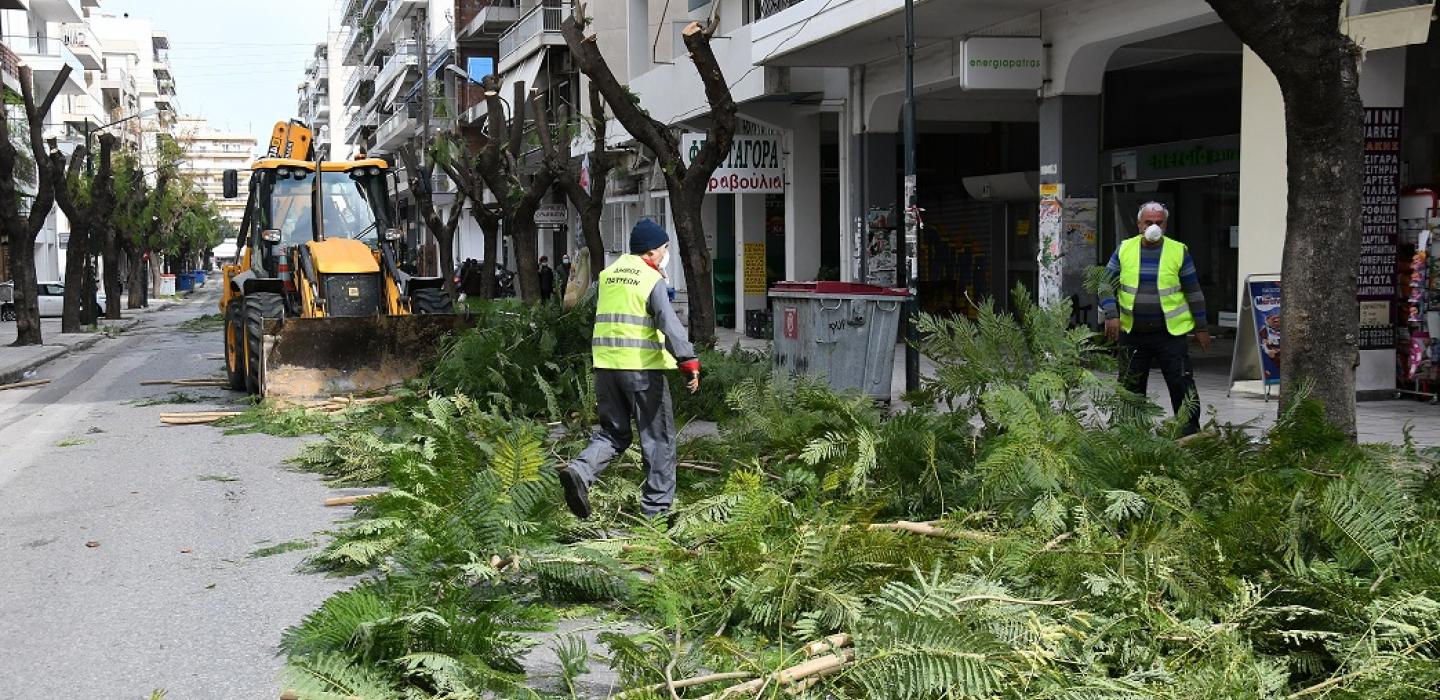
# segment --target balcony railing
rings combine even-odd
[[[341,96],[348,102],[355,94],[361,85],[365,82],[374,80],[379,70],[374,66],[363,66],[354,69],[346,83]]]
[[[395,53],[387,59],[376,80],[378,90],[391,84],[397,78],[418,65],[419,43],[412,40],[395,43]]]
[[[487,38],[494,39],[496,32],[501,32],[515,23],[519,17],[519,0],[459,0],[455,25],[459,30],[456,36],[462,40],[471,40]]]
[[[408,114],[406,110],[402,109],[386,119],[376,132],[374,142],[378,149],[388,150],[399,143],[415,130],[416,120]]]
[[[5,35],[2,40],[23,59],[28,56],[37,57],[56,58],[62,63],[70,65],[75,74],[74,79],[83,82],[85,68],[76,56],[65,45],[64,38],[54,37],[19,35]],[[54,70],[58,71],[59,67],[55,65]],[[41,69],[32,65],[37,70]]]
[[[802,2],[804,0],[753,0],[753,19],[757,20],[766,18],[789,8]]]
[[[571,3],[554,0],[545,0],[542,4],[535,7],[521,16],[514,26],[501,35],[499,42],[499,61],[504,62],[510,57],[533,40],[547,34],[559,35],[561,25],[566,16],[571,15]]]

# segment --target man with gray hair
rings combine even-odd
[[[1105,335],[1122,346],[1121,383],[1130,391],[1145,395],[1151,367],[1158,365],[1166,381],[1175,414],[1180,415],[1187,399],[1195,402],[1186,415],[1185,435],[1198,433],[1200,410],[1186,336],[1193,332],[1203,351],[1209,348],[1208,319],[1204,297],[1193,261],[1185,245],[1165,236],[1169,212],[1162,204],[1152,201],[1143,205],[1136,216],[1139,234],[1122,242],[1107,264],[1106,271],[1116,294],[1100,300],[1105,316]]]

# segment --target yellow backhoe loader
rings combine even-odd
[[[230,387],[273,398],[300,399],[380,390],[415,376],[426,360],[436,355],[446,334],[469,325],[466,317],[455,315],[441,278],[410,275],[399,269],[396,252],[402,235],[396,222],[389,167],[384,160],[324,161],[316,159],[308,126],[294,120],[276,124],[266,157],[256,161],[250,171],[247,203],[237,243],[242,255],[236,264],[224,266],[221,310],[225,317],[225,360]],[[225,197],[239,196],[238,171],[224,172]]]

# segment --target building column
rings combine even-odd
[[[1076,295],[1085,296],[1084,273],[1099,260],[1097,237],[1098,162],[1100,147],[1100,99],[1098,95],[1061,95],[1042,99],[1039,110],[1040,204],[1038,229],[1039,241],[1039,281],[1038,298],[1042,304],[1052,304]]]
[[[767,299],[764,294],[746,295],[746,285],[747,267],[757,264],[756,259],[758,255],[759,273],[763,278],[765,263],[766,225],[765,194],[736,194],[734,198],[735,206],[735,247],[736,269],[735,281],[736,323],[737,329],[743,331],[746,311],[766,309]],[[751,246],[755,255],[746,256],[746,246]]]
[[[809,281],[815,279],[821,260],[821,199],[820,170],[821,166],[820,143],[821,120],[818,113],[795,117],[793,129],[789,133],[789,155],[786,161],[786,234],[785,239],[786,279]]]

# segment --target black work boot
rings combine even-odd
[[[587,519],[591,514],[591,509],[588,498],[588,488],[579,473],[569,466],[560,468],[559,477],[563,487],[566,502],[571,512],[580,519]]]

